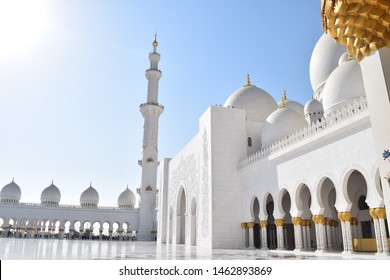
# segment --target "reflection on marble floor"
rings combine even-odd
[[[344,259],[390,259],[390,256],[386,257],[381,256],[379,257],[374,254],[360,254],[344,255],[340,253],[328,253],[316,254],[313,252],[305,252],[295,253],[291,251],[272,251],[250,250],[233,250],[215,249],[211,251],[201,250],[194,248],[186,248],[182,245],[175,246],[165,245],[157,246],[155,242],[107,241],[79,240],[37,239],[26,239],[0,238],[0,259],[17,260],[15,259],[34,260],[40,259],[43,260],[91,260],[95,259],[108,260],[118,259],[123,260],[129,259],[146,260],[160,259],[163,260],[171,260],[175,259],[182,260],[190,259],[213,260],[259,260],[290,259],[298,260],[307,259],[329,259],[333,260]]]

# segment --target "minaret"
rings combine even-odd
[[[156,229],[158,225],[154,225],[156,219],[154,214],[155,200],[156,202],[157,169],[159,164],[158,159],[158,126],[159,118],[165,108],[158,103],[158,83],[163,73],[158,68],[158,63],[160,59],[160,55],[157,51],[158,42],[157,42],[155,34],[155,39],[153,43],[153,51],[149,54],[150,68],[146,70],[145,75],[148,81],[147,102],[140,105],[140,112],[142,113],[144,120],[143,147],[142,158],[139,163],[142,168],[142,172],[141,185],[139,190],[140,198],[141,196],[139,223],[139,230],[137,234],[137,240],[149,241],[154,239],[155,234],[151,232]]]

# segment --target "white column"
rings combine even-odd
[[[302,232],[302,224],[303,222],[301,217],[293,217],[292,220],[294,227],[295,248],[295,251],[300,251],[303,249]]]
[[[338,215],[339,219],[341,220],[343,225],[342,224],[343,233],[342,231],[343,237],[343,241],[344,249],[343,253],[349,254],[353,252],[352,239],[351,220],[352,217],[350,212],[340,212]]]
[[[377,247],[377,254],[383,254],[383,250],[381,234],[380,226],[378,217],[375,210],[376,210],[375,208],[371,208],[369,212],[372,218],[373,218],[375,235]]]
[[[276,227],[277,231],[277,250],[283,250],[285,249],[284,244],[284,237],[283,226],[284,224],[282,219],[276,219],[275,222]]]
[[[338,222],[335,220],[331,220],[331,228],[332,242],[332,246],[334,250],[335,250],[339,249],[337,247],[338,243],[337,245],[336,227],[338,226]]]
[[[377,208],[375,211],[376,215],[378,216],[378,220],[380,229],[381,236],[382,250],[382,254],[389,254],[389,249],[388,245],[386,229],[385,222],[386,212],[384,208]]]
[[[305,223],[306,225],[306,232],[307,244],[307,248],[308,250],[312,250],[311,243],[311,220],[309,219],[307,219]]]
[[[326,217],[325,221],[325,225],[327,241],[327,249],[328,247],[331,251],[333,248],[332,236],[331,223],[331,219],[327,219]]]
[[[247,227],[247,223],[241,223],[242,232],[242,236],[243,246],[245,248],[249,247],[246,245],[249,243],[247,239],[247,235],[246,233]]]
[[[264,250],[268,250],[267,243],[267,228],[268,222],[265,220],[260,222],[261,232],[261,249]]]
[[[247,224],[249,232],[249,248],[251,249],[255,249],[254,236],[254,228],[255,224],[254,222],[251,222],[247,223]]]
[[[301,228],[302,230],[302,234],[303,250],[307,250],[308,248],[307,235],[306,224],[306,220],[302,220],[302,224]]]

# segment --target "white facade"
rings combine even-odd
[[[232,94],[223,106],[210,106],[199,120],[199,132],[175,157],[164,162],[159,200],[159,218],[158,243],[194,245],[203,248],[247,248],[330,251],[354,252],[353,238],[371,239],[376,241],[376,251],[380,254],[388,254],[388,231],[385,216],[385,203],[372,130],[365,94],[362,71],[356,61],[348,59],[341,47],[333,44],[328,35],[323,35],[314,49],[310,68],[313,96],[304,107],[284,97],[278,106],[268,93],[250,84],[249,77],[246,85]]]

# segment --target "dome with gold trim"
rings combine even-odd
[[[245,110],[248,122],[249,121],[264,122],[269,115],[278,107],[276,102],[272,96],[264,90],[257,87],[251,84],[248,75],[247,84],[239,89],[229,96],[224,105],[226,107],[231,107]]]

